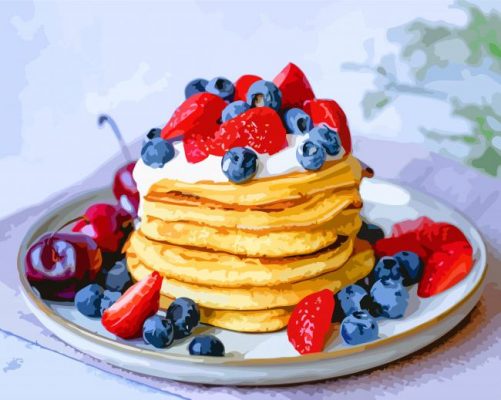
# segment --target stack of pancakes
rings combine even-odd
[[[363,173],[362,168],[357,159],[350,155],[342,160],[327,162],[321,170],[314,172],[299,172],[253,180],[239,185],[229,182],[204,182],[190,183],[165,178],[153,184],[141,200],[142,218],[140,227],[131,236],[126,246],[127,262],[133,278],[139,280],[156,269],[164,278],[161,293],[161,306],[166,307],[176,297],[190,297],[200,306],[202,322],[232,330],[250,332],[262,332],[278,330],[286,326],[294,305],[307,295],[326,288],[336,291],[366,276],[373,266],[374,259],[371,247],[355,238],[361,225],[360,210],[362,203],[358,189]]]

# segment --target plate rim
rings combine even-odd
[[[109,346],[118,351],[124,351],[132,355],[137,356],[157,359],[159,361],[172,361],[193,364],[228,366],[261,366],[308,363],[344,357],[369,350],[373,350],[414,335],[426,330],[452,314],[470,300],[484,284],[488,268],[485,242],[482,235],[473,223],[459,211],[431,195],[398,183],[378,178],[371,178],[371,183],[391,185],[407,190],[411,196],[418,194],[430,198],[451,210],[465,220],[478,238],[479,258],[478,262],[482,271],[476,283],[471,287],[463,298],[435,317],[411,328],[403,332],[379,339],[375,341],[330,352],[321,352],[302,355],[265,358],[236,359],[223,357],[196,356],[170,353],[141,348],[99,335],[68,320],[59,315],[46,304],[43,299],[39,298],[32,289],[24,273],[24,257],[34,238],[35,231],[55,217],[58,212],[73,203],[82,202],[104,192],[110,188],[103,187],[90,190],[71,197],[50,208],[33,223],[24,236],[19,247],[17,258],[17,268],[24,299],[46,315],[45,316],[65,329],[99,346]],[[64,341],[73,347],[75,345]]]

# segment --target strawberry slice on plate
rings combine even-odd
[[[407,233],[396,237],[390,237],[381,239],[376,242],[373,247],[377,258],[380,258],[384,256],[392,256],[401,251],[408,251],[416,253],[424,263],[428,259],[429,253],[427,249],[423,247],[421,243],[417,239],[415,233]]]
[[[405,234],[409,233],[413,233],[417,236],[418,231],[428,230],[435,222],[429,218],[425,216],[412,220],[407,220],[394,224],[392,231],[392,237],[398,237]]]
[[[143,324],[146,319],[156,313],[159,309],[160,291],[162,281],[162,277],[158,272],[154,271],[150,275],[139,281],[132,286],[109,308],[104,311],[102,318],[102,324],[108,331],[124,339],[138,338],[141,334]]]
[[[283,110],[291,108],[302,108],[303,104],[306,100],[314,99],[315,95],[309,82],[302,70],[293,63],[289,63],[273,80],[273,82],[279,89],[282,95],[282,102],[281,106]]]
[[[254,75],[242,75],[235,83],[235,88],[234,101],[240,100],[247,101],[247,93],[251,85],[256,82],[263,79],[261,77]]]
[[[333,292],[325,288],[324,290],[308,295],[297,304],[292,313],[287,326],[287,332],[289,341],[300,354],[305,354],[323,351],[331,324],[331,320],[335,305]]]

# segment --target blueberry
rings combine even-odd
[[[385,256],[380,258],[377,263],[373,271],[374,281],[384,278],[388,278],[393,280],[397,280],[401,279],[400,266],[396,259],[393,257]]]
[[[393,256],[397,261],[400,267],[400,270],[403,277],[403,283],[405,286],[409,286],[418,282],[421,278],[423,271],[423,263],[419,256],[415,253],[407,251],[401,251]]]
[[[159,138],[161,134],[161,129],[159,128],[153,128],[147,133],[146,138],[150,140],[155,138]]]
[[[379,332],[377,321],[370,314],[365,311],[357,311],[343,319],[341,326],[341,336],[346,343],[350,345],[356,345],[372,341],[378,338]]]
[[[223,77],[216,77],[208,82],[205,88],[207,92],[217,95],[227,101],[232,101],[234,96],[235,88],[232,82],[227,79]]]
[[[372,224],[367,223],[363,221],[361,228],[357,235],[359,239],[368,241],[369,243],[373,244],[379,240],[384,238],[384,232],[379,226]]]
[[[273,82],[262,80],[253,83],[249,88],[246,97],[247,103],[252,106],[257,107],[266,106],[274,109],[277,111],[281,108],[281,93],[277,86]]]
[[[250,106],[245,102],[241,100],[238,100],[228,104],[222,112],[222,122],[225,122],[243,113],[249,109],[250,109]]]
[[[104,312],[104,311],[110,307],[121,297],[122,293],[116,291],[104,290],[103,296],[101,299],[100,308],[101,316]]]
[[[358,285],[354,284],[348,286],[341,290],[337,294],[337,299],[343,312],[345,316],[350,314],[356,311],[362,310],[361,306],[361,302],[364,297],[368,296],[368,292],[363,288]]]
[[[146,319],[143,325],[143,338],[145,342],[152,345],[157,348],[165,348],[171,345],[174,339],[174,330],[172,322],[157,315],[155,315]]]
[[[303,134],[310,131],[313,127],[312,121],[309,115],[302,110],[298,108],[293,108],[286,111],[283,118],[287,129],[287,133],[298,134]]]
[[[409,295],[406,289],[402,284],[400,280],[396,281],[388,278],[384,278],[375,282],[371,290],[371,296],[374,302],[381,306],[381,315],[385,317],[393,319],[402,317],[404,314],[408,304]]]
[[[166,318],[172,321],[174,329],[174,338],[179,339],[188,336],[194,328],[198,325],[200,318],[200,313],[197,305],[191,299],[180,297],[171,303],[166,312]]]
[[[228,151],[223,157],[221,163],[221,167],[223,172],[228,179],[235,183],[242,183],[251,179],[255,174],[257,170],[257,154],[250,149],[242,147],[235,147]]]
[[[77,308],[80,313],[89,317],[97,317],[101,316],[100,308],[101,300],[103,296],[103,289],[100,285],[96,284],[90,284],[79,290],[76,294],[74,300]]]
[[[174,157],[175,153],[174,147],[170,142],[165,140],[161,138],[153,138],[145,143],[141,151],[141,157],[145,164],[153,168],[161,168],[169,161]]]
[[[225,355],[225,349],[223,343],[216,337],[212,335],[200,335],[193,338],[189,345],[189,352],[191,355],[212,356],[216,356],[221,357]]]
[[[131,286],[132,280],[127,268],[126,260],[124,258],[123,260],[117,261],[110,270],[106,273],[105,282],[105,288],[111,291],[124,292],[127,288]]]
[[[205,92],[208,82],[206,79],[198,78],[191,81],[186,85],[185,90],[185,98],[187,99],[193,95],[198,93]]]
[[[298,146],[296,154],[297,159],[302,166],[307,170],[317,170],[321,168],[325,162],[326,156],[324,148],[320,145],[316,143],[309,140],[306,140]]]
[[[331,129],[325,125],[317,126],[310,130],[309,135],[310,140],[315,142],[321,144],[325,150],[327,154],[334,156],[338,155],[341,149],[340,139],[337,132]]]

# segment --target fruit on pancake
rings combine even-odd
[[[175,151],[172,143],[160,137],[154,138],[146,142],[143,146],[141,152],[141,157],[144,163],[149,166],[153,168],[161,168],[175,156]]]
[[[204,89],[208,92],[216,95],[222,98],[223,100],[231,102],[234,96],[235,88],[232,82],[226,78],[222,77],[216,77],[209,81]]]
[[[110,308],[122,295],[122,293],[117,291],[104,290],[102,298],[100,304],[100,315],[102,315],[106,309]]]
[[[257,170],[257,156],[255,152],[250,149],[243,147],[234,147],[226,153],[222,159],[221,164],[222,171],[229,180],[235,183],[242,183],[251,179],[255,174]]]
[[[162,139],[168,139],[183,135],[194,134],[207,131],[212,132],[217,129],[217,123],[221,116],[221,114],[227,104],[222,98],[215,94],[203,92],[193,95],[184,101],[175,111],[170,119],[162,130],[161,135]]]
[[[289,63],[273,80],[273,82],[279,89],[282,95],[282,103],[281,105],[282,109],[296,108],[302,108],[305,101],[313,99],[315,96],[311,86],[303,71],[293,63]]]
[[[262,80],[255,82],[250,86],[248,90],[246,99],[248,104],[253,107],[269,107],[277,111],[279,111],[281,107],[281,93],[277,86],[273,82]]]
[[[26,276],[31,285],[35,287],[44,299],[59,300],[73,300],[76,292],[88,283],[94,280],[101,268],[102,260],[102,254],[95,241],[87,235],[81,234],[56,232],[43,235],[30,247],[26,255]]]
[[[396,259],[400,267],[400,272],[403,278],[403,282],[404,286],[409,286],[419,282],[421,278],[423,271],[423,263],[417,254],[412,252],[406,251],[402,251],[394,255],[394,259]]]
[[[135,182],[132,175],[136,162],[131,162],[117,170],[114,177],[113,186],[113,194],[118,201],[122,208],[128,212],[134,217],[137,215],[139,204],[139,193]]]
[[[221,357],[225,355],[225,349],[223,343],[216,337],[212,335],[199,335],[192,339],[189,345],[189,351],[190,355],[207,356],[214,356]]]
[[[79,312],[89,317],[100,317],[101,315],[100,306],[101,308],[101,301],[103,297],[103,289],[100,285],[96,284],[90,284],[81,289],[76,293],[74,301],[75,301],[75,305]]]
[[[369,243],[373,244],[379,240],[384,238],[384,231],[378,226],[374,224],[366,223],[368,222],[363,221],[362,226],[360,230],[357,235],[359,239],[368,241]]]
[[[346,344],[352,345],[356,345],[369,342],[377,339],[379,334],[378,323],[370,314],[365,311],[356,311],[348,316],[341,322],[341,335]]]
[[[325,124],[337,131],[342,145],[346,153],[350,153],[352,148],[351,136],[346,116],[342,109],[336,101],[328,99],[315,99],[313,100],[309,100],[304,103],[303,108],[311,117],[315,125]]]
[[[103,252],[115,253],[119,251],[127,235],[127,232],[132,223],[131,216],[120,207],[115,206],[103,203],[97,203],[89,207],[85,212],[82,218],[73,226],[72,231],[85,234],[92,238]]]
[[[283,118],[286,128],[288,133],[297,134],[304,134],[308,132],[313,128],[313,124],[311,119],[309,115],[305,113],[302,109],[298,108],[293,108],[286,111]]]
[[[125,258],[118,261],[105,273],[105,277],[104,282],[106,289],[113,291],[123,292],[127,289],[132,285],[132,280],[127,268],[126,260]]]
[[[206,91],[206,87],[208,83],[207,79],[197,78],[189,82],[188,83],[185,88],[185,98],[187,99],[193,95],[204,92]]]
[[[143,327],[142,333],[143,339],[147,344],[150,344],[157,348],[165,348],[169,346],[173,343],[174,337],[174,329],[171,321],[167,319],[163,318],[158,315],[153,315],[145,320]]]
[[[401,318],[404,314],[408,304],[409,295],[405,287],[402,285],[401,280],[394,280],[387,277],[377,280],[371,288],[371,296],[374,302],[381,307],[381,316],[392,319]]]
[[[103,326],[110,332],[124,339],[134,338],[140,336],[143,324],[146,319],[156,313],[159,307],[160,293],[162,278],[158,272],[154,271],[143,279],[132,286],[122,295],[122,297],[103,313],[102,320]]]
[[[330,155],[335,156],[339,154],[341,147],[339,137],[336,131],[332,130],[328,126],[324,125],[314,127],[309,133],[310,140],[322,145],[326,153]]]
[[[200,320],[200,312],[196,303],[191,300],[192,299],[180,297],[173,301],[168,308],[166,312],[166,318],[172,321],[174,329],[174,338],[179,339],[188,336],[198,324]]]
[[[396,258],[388,256],[383,256],[385,257],[380,258],[377,263],[373,271],[374,281],[384,278],[388,278],[394,280],[401,279],[400,265]]]
[[[250,107],[249,104],[242,100],[236,100],[226,106],[222,113],[222,122],[225,122],[241,114],[251,108]]]
[[[334,311],[335,301],[332,291],[326,289],[307,296],[296,305],[293,311],[288,324],[287,331],[289,341],[300,354],[305,354],[319,352],[323,350],[327,337],[331,322],[331,317]]]
[[[234,100],[246,101],[249,88],[253,83],[262,79],[261,77],[254,75],[242,75],[235,83],[235,89]]]
[[[316,142],[310,140],[306,140],[298,146],[296,153],[296,157],[301,166],[307,170],[314,171],[318,170],[324,165],[326,158],[326,153],[323,146]]]

